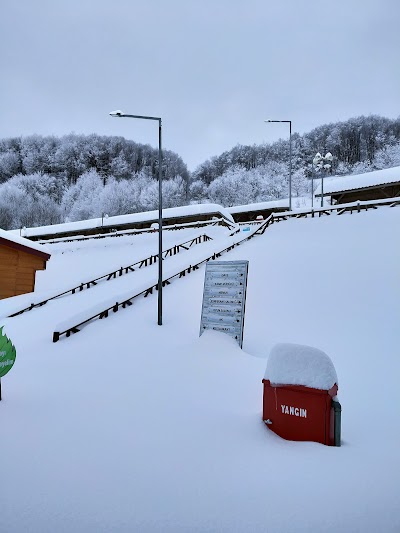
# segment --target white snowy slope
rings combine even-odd
[[[35,292],[0,301],[0,317],[19,311],[33,303],[37,303],[121,268],[129,266],[150,256],[158,254],[158,233],[119,237],[109,237],[98,241],[93,239],[90,241],[52,244],[47,246],[52,255],[45,272],[36,272]],[[157,282],[158,272],[157,263],[147,267],[128,274],[109,282],[101,281],[96,288],[76,294],[69,301],[69,315],[80,313],[96,304],[102,305],[105,300],[113,299],[117,301],[121,293],[126,293],[125,299]],[[221,249],[226,242],[231,240],[228,235],[233,232],[223,227],[208,226],[200,229],[186,229],[175,232],[165,232],[163,239],[163,251],[175,245],[186,243],[190,240],[205,234],[213,240],[190,247],[187,251],[182,249],[180,253],[164,261],[164,279],[168,277],[168,273],[172,268],[175,272],[180,264],[190,265],[198,255],[206,257],[212,254],[214,249]],[[64,296],[62,306],[59,300],[52,302],[59,310],[64,319],[67,309]],[[232,239],[242,239],[244,234],[240,233]]]
[[[1,437],[0,532],[95,532],[302,532],[375,531],[396,532],[400,531],[400,464],[398,445],[400,438],[398,388],[400,369],[400,315],[399,252],[400,209],[387,207],[359,214],[290,220],[273,225],[262,235],[222,256],[221,260],[249,259],[249,274],[243,351],[227,336],[211,331],[198,338],[204,276],[204,267],[164,288],[163,326],[157,326],[157,295],[135,301],[133,306],[92,323],[78,333],[52,344],[53,324],[72,311],[73,296],[1,323],[17,348],[16,366],[2,379],[3,399],[0,403]],[[270,349],[279,342],[314,346],[329,355],[337,372],[342,413],[342,447],[336,448],[313,443],[284,441],[262,423],[262,382]],[[38,292],[59,287],[80,277],[72,272],[72,265],[94,275],[111,266],[111,257],[125,263],[129,240],[100,240],[86,247],[71,243],[54,248],[48,268],[38,279]],[[154,253],[157,241],[147,242],[145,236],[138,258]],[[178,244],[185,239],[181,231],[171,234]],[[134,289],[143,280],[128,274]],[[175,256],[183,263],[185,253],[194,254],[196,249]],[[11,303],[0,301],[0,313]],[[215,237],[225,242],[227,232]],[[115,290],[110,282],[107,291]]]

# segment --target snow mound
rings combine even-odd
[[[287,385],[301,385],[312,388],[324,390],[329,390],[333,385],[338,383],[337,375],[333,364],[329,356],[319,349],[307,346],[294,344],[282,343],[274,346],[271,351],[268,360],[265,375],[265,379],[269,380],[272,384]]]

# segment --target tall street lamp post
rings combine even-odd
[[[263,122],[270,123],[288,123],[289,125],[289,211],[293,210],[292,209],[292,121],[290,120],[266,120]]]
[[[158,137],[159,143],[159,155],[158,159],[159,181],[159,214],[158,221],[159,229],[158,227],[159,238],[158,261],[158,325],[162,325],[162,123],[161,118],[157,117],[145,116],[126,114],[120,110],[109,113],[113,117],[129,118],[151,120],[158,121],[159,128],[159,133]]]
[[[317,170],[321,172],[321,207],[323,207],[323,193],[324,195],[323,185],[324,175],[326,171],[330,170],[332,166],[333,156],[330,152],[327,152],[325,156],[323,156],[318,152],[315,156],[313,160],[313,167]]]

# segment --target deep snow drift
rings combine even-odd
[[[14,369],[2,380],[4,400],[0,403],[1,437],[0,532],[65,532],[296,531],[400,531],[399,437],[400,314],[399,253],[400,208],[383,208],[368,213],[286,221],[273,225],[263,234],[223,255],[220,260],[249,259],[249,273],[243,351],[228,336],[210,331],[198,338],[204,276],[204,267],[164,288],[164,324],[157,327],[157,298],[153,295],[104,320],[95,321],[75,335],[54,344],[50,340],[55,324],[82,310],[96,294],[97,288],[52,303],[16,318],[0,320],[18,350]],[[342,412],[342,448],[328,447],[314,443],[283,441],[262,424],[262,381],[270,348],[280,342],[314,346],[329,354],[337,371]],[[38,292],[62,288],[80,280],[83,267],[93,276],[120,262],[143,257],[157,249],[157,235],[71,244],[54,246],[47,270],[38,277]],[[229,240],[228,231],[216,228],[212,237],[224,247]],[[176,257],[177,266],[199,253],[203,244]],[[145,271],[122,278],[134,288],[146,276]],[[182,243],[188,233],[178,231],[164,236]],[[14,298],[0,302],[0,316],[13,304]],[[113,282],[108,284],[101,297],[112,297]]]
[[[333,363],[327,354],[313,347],[288,343],[279,343],[273,347],[268,357],[267,367],[264,378],[269,381],[274,385],[300,385],[322,390],[328,390],[332,388],[334,384],[338,384],[338,378]]]

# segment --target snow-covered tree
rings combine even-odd
[[[191,201],[196,202],[200,202],[207,198],[207,186],[204,181],[200,180],[196,180],[192,182],[191,182],[189,186],[189,197]]]
[[[32,190],[27,191],[16,178],[0,186],[0,218],[3,229],[10,229],[24,227],[53,224],[61,221],[61,212],[60,208],[54,200],[45,194],[41,194],[36,191]]]
[[[0,154],[0,183],[5,181],[9,179],[13,176],[17,174],[22,170],[20,158],[18,154],[14,150],[10,150]]]
[[[179,206],[184,204],[186,200],[186,183],[179,175],[176,178],[162,182],[162,194],[163,208],[167,208]],[[142,189],[139,200],[141,205],[145,211],[158,209],[159,203],[159,185],[157,180],[152,180],[147,186]]]
[[[96,201],[97,209],[95,210],[99,213],[106,213],[110,216],[133,213],[138,211],[138,186],[135,180],[124,180],[118,181],[111,177],[101,191]]]
[[[19,174],[11,178],[8,182],[9,185],[14,185],[25,192],[28,195],[34,198],[38,198],[38,196],[46,197],[47,196],[59,204],[66,190],[66,178],[57,178],[48,174],[44,174],[40,172],[37,172],[32,174]]]
[[[73,221],[82,220],[100,216],[102,215],[99,213],[96,199],[100,196],[103,186],[103,178],[94,170],[90,170],[82,175],[75,184],[70,187],[66,192],[62,201],[62,207],[66,220]]]
[[[400,166],[400,143],[396,143],[386,146],[378,151],[375,156],[374,163],[374,167],[378,170],[391,167]]]

